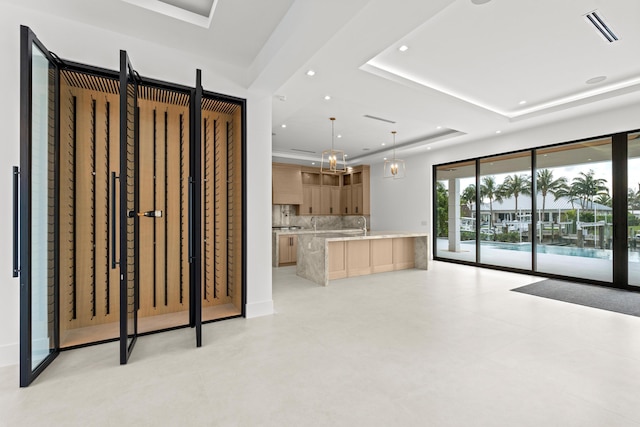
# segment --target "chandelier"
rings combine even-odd
[[[321,172],[338,174],[339,173],[346,173],[346,168],[345,155],[343,150],[338,150],[334,149],[334,138],[335,140],[334,126],[335,118],[331,116],[332,136],[331,145],[331,149],[325,150],[322,153],[321,168]]]
[[[391,160],[387,159],[384,163],[384,172],[383,177],[386,178],[400,179],[405,177],[406,170],[404,161],[396,158],[395,147],[395,143],[396,131],[392,131],[393,139],[393,156]]]

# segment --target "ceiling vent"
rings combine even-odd
[[[291,148],[291,151],[293,151],[307,153],[313,154],[317,153],[315,151],[300,149],[295,148]]]
[[[364,115],[364,117],[372,119],[389,123],[394,124],[397,122],[391,120],[378,117],[369,115]]]
[[[605,22],[601,15],[599,15],[597,11],[593,11],[585,15],[585,19],[594,26],[598,33],[602,37],[609,42],[613,42],[619,40],[617,36],[611,29],[609,25],[605,23]]]

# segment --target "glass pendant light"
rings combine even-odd
[[[338,150],[334,149],[334,123],[336,119],[331,116],[332,134],[331,149],[322,151],[322,155],[321,168],[321,172],[338,174],[339,173],[346,173],[346,166],[345,155],[343,150]]]
[[[383,177],[386,178],[401,179],[405,177],[406,173],[405,162],[402,160],[396,158],[395,147],[395,143],[396,131],[392,131],[393,139],[393,156],[391,160],[385,160],[384,167],[384,173]]]

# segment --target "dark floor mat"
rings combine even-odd
[[[538,282],[513,289],[513,291],[571,303],[640,317],[640,293],[585,284],[581,284],[553,279],[549,279]]]

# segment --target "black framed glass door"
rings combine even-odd
[[[196,347],[202,347],[202,290],[201,286],[202,266],[202,249],[201,244],[202,236],[200,224],[202,220],[201,199],[202,164],[200,160],[202,129],[202,98],[203,90],[201,80],[201,70],[197,69],[196,74],[196,84],[191,99],[191,145],[192,149],[190,159],[192,175],[189,179],[189,260],[191,264],[190,293],[190,326],[196,330]]]
[[[138,250],[138,189],[137,182],[138,166],[137,103],[137,86],[136,75],[126,52],[121,50],[120,55],[120,192],[119,200],[120,204],[120,259],[119,263],[120,273],[120,364],[126,364],[135,344],[138,334],[139,282],[137,261],[139,257]]]
[[[29,28],[22,26],[21,31],[21,150],[20,170],[14,169],[14,185],[19,184],[19,191],[15,188],[14,203],[19,192],[19,232],[15,232],[14,250],[19,254],[19,265],[14,265],[14,277],[20,277],[20,386],[28,386],[49,364],[59,353],[58,319],[57,264],[58,220],[56,215],[58,199],[56,191],[56,172],[57,162],[59,69],[52,55]]]

